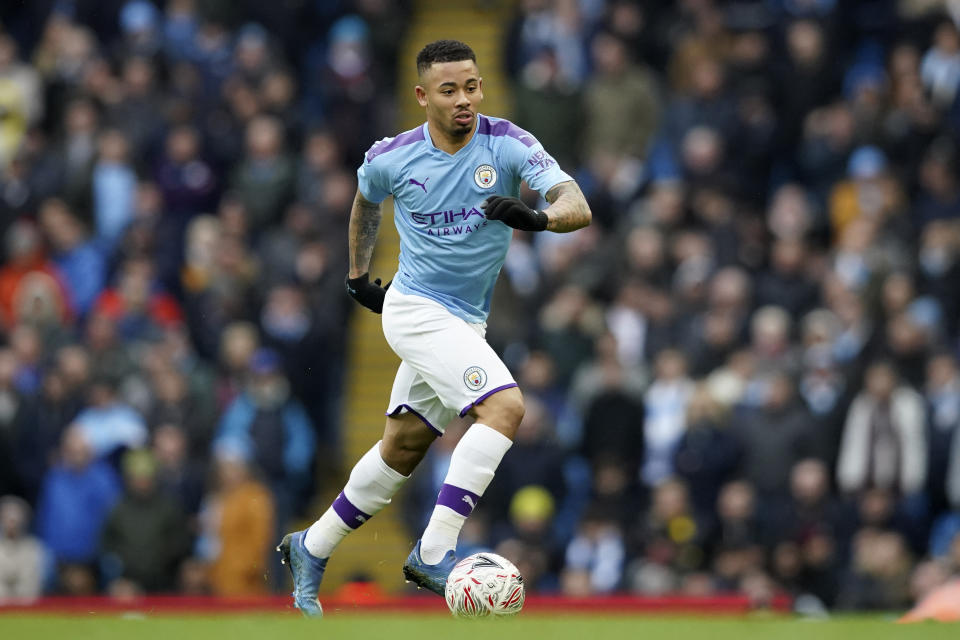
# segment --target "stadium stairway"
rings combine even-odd
[[[411,22],[399,51],[397,66],[399,92],[397,96],[398,131],[412,128],[423,122],[423,112],[414,99],[413,88],[416,84],[415,56],[425,43],[442,38],[458,39],[469,43],[477,55],[484,81],[484,113],[508,115],[506,79],[502,72],[501,54],[503,37],[514,4],[508,0],[454,3],[443,0],[415,0]],[[385,408],[399,361],[383,339],[380,317],[357,307],[351,318],[343,415],[343,482],[352,466],[382,435]],[[400,568],[414,542],[406,532],[397,503],[402,503],[402,496],[380,514],[370,524],[359,529],[341,544],[328,568],[322,588],[323,593],[333,592],[347,581],[361,574],[376,581],[385,591],[392,592],[404,587]],[[393,222],[392,199],[383,202],[383,220],[370,271],[373,277],[388,279],[396,272],[399,241]],[[342,485],[321,487],[316,513],[320,513],[335,497]]]

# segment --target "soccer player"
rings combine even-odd
[[[504,120],[477,113],[484,94],[474,52],[463,42],[442,40],[426,45],[417,56],[418,82],[415,97],[426,113],[426,124],[373,144],[358,171],[358,187],[349,224],[349,272],[345,283],[348,293],[370,311],[381,314],[385,340],[402,359],[393,384],[383,437],[356,463],[345,486],[330,508],[310,528],[286,535],[278,548],[293,574],[295,605],[307,616],[323,615],[316,595],[330,554],[341,540],[387,505],[422,459],[432,442],[455,416],[471,415],[475,421],[453,451],[450,465],[428,525],[403,566],[404,576],[419,586],[443,595],[446,578],[456,562],[455,550],[460,530],[492,479],[517,430],[524,413],[523,397],[508,369],[483,337],[494,285],[504,261],[513,230],[570,232],[590,224],[592,214],[580,189],[531,134]],[[390,284],[370,280],[368,270],[381,219],[380,203],[391,193],[394,198],[394,216],[401,243],[398,271]],[[532,210],[518,198],[521,180],[544,196],[549,205],[542,211]]]

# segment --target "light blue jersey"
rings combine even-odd
[[[475,133],[465,146],[452,155],[435,147],[430,137],[427,124],[376,143],[371,147],[358,171],[359,192],[369,201],[379,203],[392,193],[395,205],[395,223],[401,242],[398,271],[391,285],[403,293],[423,296],[438,302],[457,316],[471,323],[486,321],[495,283],[505,258],[513,230],[500,221],[486,221],[480,205],[491,195],[518,196],[521,179],[543,196],[557,184],[571,179],[532,135],[506,120],[478,115]]]

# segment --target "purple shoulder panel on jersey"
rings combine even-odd
[[[483,115],[479,116],[478,133],[495,137],[504,136],[508,136],[516,139],[528,147],[534,146],[537,142],[534,136],[507,120],[502,120],[494,121]]]
[[[424,127],[420,126],[416,128],[402,133],[388,140],[383,140],[373,145],[366,154],[366,161],[370,162],[377,156],[398,148],[404,146],[425,140],[423,129]]]

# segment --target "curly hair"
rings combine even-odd
[[[476,57],[474,51],[465,43],[455,40],[438,40],[425,45],[418,54],[416,60],[418,73],[423,74],[433,63],[452,62],[470,60],[476,63]]]

